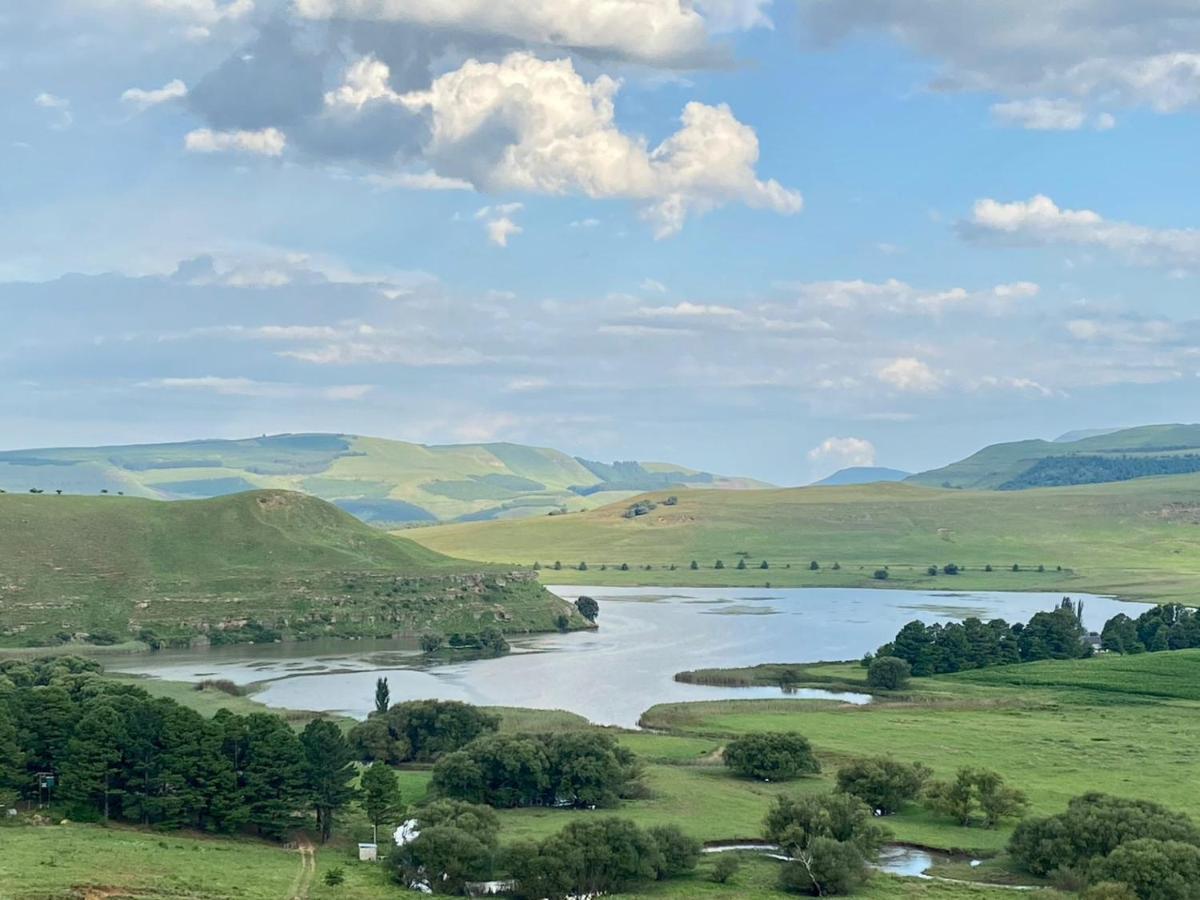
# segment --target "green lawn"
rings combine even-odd
[[[459,557],[523,565],[564,563],[563,570],[543,569],[542,578],[549,583],[622,585],[895,587],[925,589],[1097,592],[1135,598],[1200,602],[1200,528],[1200,474],[1120,483],[1010,492],[942,490],[903,483],[755,491],[679,491],[677,504],[627,520],[624,502],[588,512],[515,521],[449,525],[409,530],[404,535],[433,549]],[[959,576],[927,576],[927,567],[952,562],[966,569]],[[891,573],[886,583],[875,580],[874,572],[885,565]],[[734,568],[739,553],[749,554],[747,569]],[[574,568],[581,560],[589,565],[585,572]]]

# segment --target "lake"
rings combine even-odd
[[[784,694],[778,687],[732,688],[681,684],[672,680],[676,672],[697,668],[858,658],[892,638],[902,625],[914,619],[945,622],[973,616],[1021,621],[1060,602],[1060,593],[926,592],[879,589],[796,589],[549,587],[568,601],[585,594],[599,601],[598,630],[513,638],[513,653],[499,658],[432,665],[395,642],[330,640],[295,644],[250,645],[113,657],[104,660],[109,670],[182,681],[221,678],[243,685],[263,683],[256,698],[271,706],[340,712],[362,718],[373,708],[375,678],[387,676],[393,701],[424,698],[455,699],[476,704],[570,710],[600,724],[635,727],[642,712],[658,703],[715,699],[781,697],[866,703],[869,696],[812,690]],[[1084,623],[1094,631],[1120,610],[1136,617],[1147,605],[1077,594],[1084,602]]]

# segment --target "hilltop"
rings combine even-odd
[[[637,462],[600,463],[551,449],[509,443],[428,445],[343,434],[296,434],[244,439],[83,448],[57,448],[0,452],[0,489],[18,493],[36,489],[88,495],[104,492],[157,499],[202,499],[257,489],[283,489],[306,493],[332,502],[366,522],[394,524],[521,517],[600,506],[628,496],[665,487],[741,488],[764,487],[760,481],[716,475],[669,463]]]
[[[913,473],[892,468],[872,466],[862,466],[844,468],[814,483],[810,486],[840,486],[901,481],[909,477]]]
[[[554,582],[621,584],[785,586],[888,586],[946,590],[963,589],[1093,591],[1137,598],[1176,598],[1188,603],[1200,599],[1200,475],[1016,492],[937,490],[906,482],[844,487],[814,487],[746,492],[685,492],[669,507],[658,493],[638,499],[649,512],[628,518],[629,502],[567,516],[512,522],[440,526],[411,532],[414,539],[438,551],[479,559],[523,564],[563,562],[564,570],[543,573]],[[961,574],[928,576],[926,568],[951,563],[966,569]],[[876,569],[888,568],[887,580],[875,579]],[[589,567],[583,572],[573,570],[582,560]]]
[[[215,643],[287,637],[419,635],[426,632],[474,634],[493,624],[507,631],[551,630],[567,606],[524,575],[454,559],[370,527],[324,501],[292,492],[260,491],[208,500],[171,503],[136,498],[0,495],[0,645],[30,646],[73,639],[115,644],[137,638],[177,643],[203,636]]]
[[[1149,477],[1200,472],[1200,425],[1153,425],[1112,431],[1067,433],[1055,441],[1031,440],[990,445],[965,459],[941,468],[913,475],[907,481],[928,486],[959,489],[1020,490],[1030,488],[1113,482]]]

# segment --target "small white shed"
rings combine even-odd
[[[359,861],[377,861],[378,857],[378,845],[375,843],[358,843]]]

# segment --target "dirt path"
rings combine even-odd
[[[308,840],[301,840],[298,845],[298,849],[301,859],[301,867],[289,891],[288,900],[306,900],[315,874],[315,848]]]

